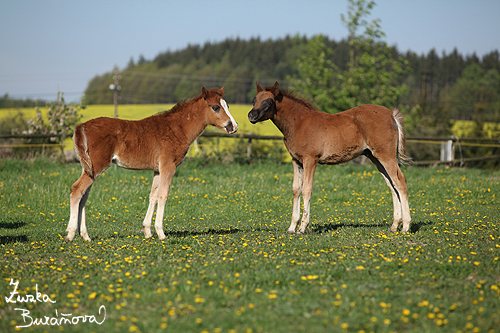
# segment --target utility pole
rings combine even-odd
[[[118,93],[121,89],[121,86],[119,85],[119,81],[121,78],[120,72],[118,68],[117,67],[114,71],[114,77],[113,75],[114,83],[115,84],[110,84],[109,88],[114,91],[114,117],[118,119]]]

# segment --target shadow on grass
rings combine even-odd
[[[205,231],[199,231],[177,230],[172,230],[164,231],[165,236],[168,238],[170,237],[175,238],[180,238],[190,236],[214,235],[223,235],[234,234],[243,231],[237,228],[233,228],[229,229],[209,229]],[[121,234],[117,232],[113,234],[108,237],[110,239],[116,238],[117,239],[123,239],[131,237],[129,234]],[[136,234],[141,235],[143,239],[144,234],[141,231]],[[153,229],[153,238],[158,236]]]
[[[23,242],[28,242],[28,238],[27,235],[10,235],[8,236],[0,236],[0,244],[5,245],[5,244]],[[24,222],[0,222],[0,229],[18,229],[23,227],[27,224]]]
[[[333,232],[340,228],[344,227],[359,228],[370,228],[387,227],[387,229],[391,226],[385,223],[367,224],[349,224],[341,223],[339,224],[326,224],[317,226],[312,229],[312,233],[317,233],[319,234],[327,232]],[[433,222],[427,221],[425,222],[413,222],[410,229],[410,233],[415,233],[419,231],[421,227],[434,224]]]
[[[327,232],[333,232],[340,228],[344,227],[361,228],[370,228],[383,227],[388,225],[379,223],[375,224],[347,224],[343,223],[337,224],[333,224],[329,223],[331,224],[326,224],[317,226],[312,229],[312,233],[317,233],[319,234]]]
[[[13,236],[0,236],[0,244],[3,245],[13,243],[25,243],[29,241],[27,235],[17,235]]]
[[[167,237],[171,236],[176,237],[197,236],[204,235],[223,235],[234,234],[239,232],[243,230],[236,228],[232,229],[209,229],[206,231],[189,231],[185,230],[179,231],[170,230],[164,233]]]
[[[413,222],[410,229],[410,233],[415,233],[419,231],[421,227],[430,225],[434,224],[433,222],[429,221],[422,221],[420,222]]]
[[[27,224],[24,222],[0,222],[0,229],[16,229],[24,227]]]

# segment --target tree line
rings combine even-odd
[[[311,39],[304,36],[288,36],[273,40],[229,38],[219,43],[207,42],[203,45],[189,45],[181,50],[164,52],[149,61],[141,57],[136,63],[131,59],[127,67],[121,70],[120,91],[120,103],[127,104],[158,103],[173,103],[199,94],[201,87],[225,86],[228,103],[249,104],[253,97],[256,79],[262,85],[271,84],[278,80],[283,87],[290,87],[290,78],[298,75],[298,61],[306,54],[307,46]],[[407,93],[400,96],[398,104],[421,108],[425,114],[444,113],[447,118],[464,119],[472,119],[478,112],[485,121],[499,122],[500,78],[500,53],[495,50],[481,57],[474,54],[464,56],[456,49],[449,53],[439,54],[434,48],[426,54],[417,54],[411,51],[404,53],[399,52],[396,47],[390,47],[390,51],[394,57],[401,57],[408,65],[408,72],[399,78],[399,85],[407,85]],[[85,91],[85,102],[89,104],[112,104],[112,93],[108,85],[114,82],[112,71],[94,77],[89,83]],[[325,58],[341,70],[347,70],[350,59],[350,48],[348,40],[335,41],[323,35],[323,41],[329,51]],[[475,87],[475,93],[461,93],[469,85]]]

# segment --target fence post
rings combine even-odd
[[[250,159],[251,157],[252,140],[251,138],[248,138],[247,147],[247,159]],[[250,135],[253,133],[249,132],[247,133]]]
[[[454,149],[453,140],[448,140],[441,143],[440,160],[442,162],[452,162],[454,159]]]
[[[65,162],[64,147],[64,142],[66,138],[65,134],[63,132],[60,136],[60,145],[62,161]]]

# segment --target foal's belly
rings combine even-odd
[[[142,158],[137,157],[135,158],[131,158],[123,154],[115,154],[112,158],[112,162],[119,166],[127,169],[136,170],[149,170],[158,171],[155,165],[154,161],[149,158],[144,157]]]
[[[356,146],[350,146],[338,151],[328,151],[321,155],[320,156],[318,162],[320,164],[339,164],[344,163],[357,157],[361,155],[361,151],[359,146],[355,145]]]

